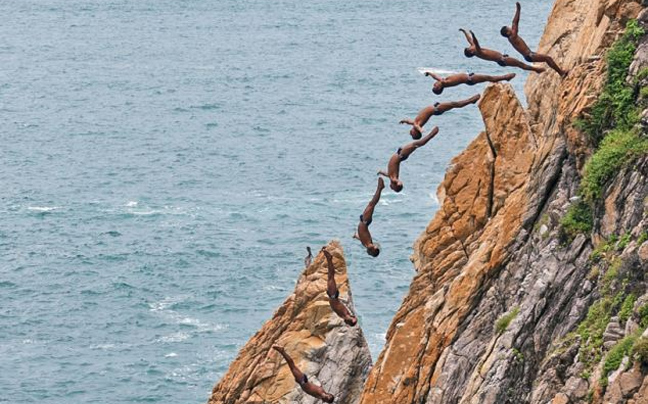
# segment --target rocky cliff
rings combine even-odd
[[[539,51],[549,53],[571,71],[564,81],[551,71],[531,78],[526,85],[529,108],[523,109],[509,85],[489,86],[479,104],[486,128],[453,162],[437,192],[442,206],[415,244],[412,260],[418,272],[388,331],[386,345],[371,372],[361,399],[361,403],[491,403],[648,402],[646,373],[631,350],[642,333],[641,312],[647,299],[643,275],[648,266],[645,255],[648,246],[642,236],[648,229],[648,158],[641,157],[621,167],[598,197],[585,202],[580,182],[587,168],[585,163],[599,146],[578,124],[598,117],[595,104],[607,81],[607,50],[621,37],[628,21],[638,16],[643,6],[637,2],[618,0],[556,0]],[[579,227],[572,223],[580,208],[590,217]],[[646,62],[640,45],[634,71],[638,72]],[[593,253],[603,246],[608,249],[605,259]],[[619,101],[612,92],[610,103]],[[619,363],[609,357],[620,356]]]
[[[479,105],[486,129],[460,155],[454,158],[438,191],[441,207],[414,245],[412,260],[417,273],[387,333],[385,346],[360,391],[369,360],[361,334],[346,335],[347,340],[334,346],[315,324],[334,324],[331,334],[360,332],[343,328],[325,307],[324,284],[308,292],[303,277],[325,281],[321,257],[305,272],[293,295],[242,351],[223,380],[215,387],[211,402],[312,402],[300,397],[284,365],[266,352],[274,339],[285,341],[292,352],[311,352],[298,359],[313,374],[349,355],[358,358],[344,382],[322,377],[325,386],[341,394],[346,383],[349,392],[339,403],[436,403],[440,404],[549,403],[648,403],[648,135],[648,39],[645,34],[648,13],[641,2],[628,0],[556,0],[540,45],[540,52],[551,54],[570,74],[564,80],[552,71],[532,76],[526,84],[527,108],[523,107],[509,84],[488,86]],[[323,320],[292,319],[301,314],[293,311],[297,301],[321,315]],[[343,262],[341,251],[336,250],[336,260]]]
[[[264,403],[316,403],[316,400],[304,394],[294,380],[286,363],[279,354],[271,350],[272,344],[282,345],[301,370],[308,375],[310,381],[323,386],[325,390],[336,396],[336,402],[347,403],[356,401],[362,390],[371,362],[369,349],[360,327],[349,327],[331,311],[326,294],[327,266],[324,256],[320,253],[309,267],[305,269],[298,280],[294,291],[274,314],[241,350],[225,375],[215,387],[209,400],[209,404]],[[336,280],[341,298],[353,312],[352,296],[347,276],[347,270],[341,246],[336,241],[328,245],[336,270]]]

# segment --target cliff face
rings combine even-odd
[[[618,174],[604,193],[604,201],[595,213],[594,234],[566,240],[560,222],[576,200],[583,164],[592,150],[587,137],[573,125],[576,119],[587,115],[604,82],[606,65],[603,54],[619,36],[628,20],[637,16],[643,7],[637,2],[618,0],[557,0],[539,49],[552,55],[571,72],[565,81],[552,72],[532,77],[525,86],[530,108],[524,111],[509,85],[490,85],[479,104],[486,128],[452,164],[438,190],[441,208],[415,244],[412,260],[418,272],[387,333],[387,341],[365,385],[361,403],[563,403],[605,399],[609,402],[648,402],[632,396],[648,384],[638,367],[632,375],[632,387],[610,398],[611,391],[620,391],[618,378],[605,381],[611,385],[603,394],[600,371],[605,358],[597,356],[584,365],[583,351],[593,340],[570,334],[580,327],[590,309],[614,289],[616,299],[632,294],[635,299],[626,316],[638,320],[642,296],[647,292],[641,275],[648,264],[638,251],[648,251],[648,244],[638,245],[647,228],[648,188],[647,159]],[[627,235],[625,244],[599,264],[593,266],[590,256],[595,245],[614,236]],[[610,350],[618,340],[635,332],[626,319],[617,327],[630,327],[607,340]],[[614,316],[598,320],[615,331]],[[620,290],[631,282],[632,292]]]
[[[308,375],[310,381],[323,386],[325,390],[336,396],[336,402],[343,403],[356,402],[361,392],[371,363],[370,350],[359,326],[349,327],[331,311],[326,295],[327,265],[323,255],[319,254],[310,266],[304,270],[297,283],[295,289],[273,316],[246,344],[219,383],[214,388],[208,404],[263,403],[316,403],[315,399],[304,394],[294,380],[286,363],[280,355],[270,348],[275,344],[282,345],[301,370]],[[353,312],[353,305],[342,248],[336,241],[328,245],[336,268],[336,280],[341,298]]]
[[[594,115],[595,103],[605,86],[607,70],[606,52],[621,36],[628,21],[638,17],[647,28],[648,13],[637,0],[556,0],[539,51],[551,54],[571,74],[564,80],[551,71],[530,77],[525,88],[529,107],[524,110],[509,84],[490,85],[479,102],[486,129],[454,160],[438,190],[441,207],[415,244],[412,260],[417,271],[409,291],[388,330],[385,347],[364,383],[371,359],[360,330],[348,328],[330,312],[325,296],[325,265],[321,256],[303,273],[294,293],[243,349],[213,393],[210,403],[315,402],[301,394],[283,361],[267,351],[273,343],[284,344],[302,368],[337,396],[339,403],[533,404],[601,403],[648,404],[648,140],[642,154],[613,173],[594,202],[583,203],[581,192],[585,164],[597,147],[577,123]],[[631,96],[648,106],[648,77],[648,36],[643,37],[635,54],[627,82],[640,82]],[[585,204],[590,222],[585,230],[570,232],[565,220]],[[335,244],[335,255],[343,297],[349,290],[340,247]],[[648,137],[648,108],[643,111],[639,136]],[[627,156],[622,153],[607,157],[610,164]]]

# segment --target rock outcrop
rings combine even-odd
[[[336,396],[336,403],[356,403],[371,365],[370,350],[359,326],[349,327],[331,311],[326,294],[327,266],[325,258],[320,253],[309,267],[305,269],[297,282],[295,289],[273,316],[246,344],[219,383],[214,388],[208,404],[267,403],[316,403],[315,399],[304,394],[294,380],[286,363],[277,352],[270,349],[275,344],[284,346],[299,368],[308,375],[310,381],[323,386],[325,390]],[[353,312],[353,305],[342,248],[336,241],[327,246],[332,255],[336,269],[336,280],[341,298]]]

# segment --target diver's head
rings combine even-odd
[[[422,134],[414,125],[409,132],[411,136],[414,140],[417,140],[421,138],[422,136]]]
[[[475,53],[473,49],[471,48],[465,48],[464,51],[464,55],[469,58],[475,56]]]
[[[398,192],[402,191],[403,187],[403,185],[402,181],[398,180],[394,181],[391,181],[390,184],[390,188],[396,192],[398,193]]]
[[[512,33],[511,29],[507,26],[503,26],[500,31],[501,35],[508,38]]]
[[[380,254],[380,250],[379,247],[374,244],[371,244],[371,245],[367,247],[367,252],[370,256],[375,257],[376,257]]]
[[[434,83],[432,90],[435,94],[439,95],[443,92],[444,86],[443,88],[443,83],[439,81],[438,81]]]

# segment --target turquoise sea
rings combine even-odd
[[[371,259],[351,236],[376,183],[375,173],[398,147],[411,139],[398,121],[432,102],[469,97],[484,86],[449,89],[440,98],[431,93],[431,81],[416,70],[424,66],[446,71],[506,72],[495,64],[464,58],[460,26],[474,29],[484,46],[513,52],[498,30],[512,19],[515,1],[472,0],[396,1],[126,0],[24,0],[0,2],[0,159],[0,403],[202,403],[244,343],[290,293],[299,274],[307,244],[317,250],[331,238],[343,240],[357,309],[374,357],[379,354],[389,322],[407,290],[414,272],[409,259],[412,244],[437,210],[436,189],[449,163],[484,127],[475,105],[434,118],[441,134],[402,165],[403,193],[384,192],[371,229],[384,250],[379,258]],[[521,33],[535,47],[552,4],[550,0],[524,0]],[[522,73],[513,83],[521,95],[526,75]]]

